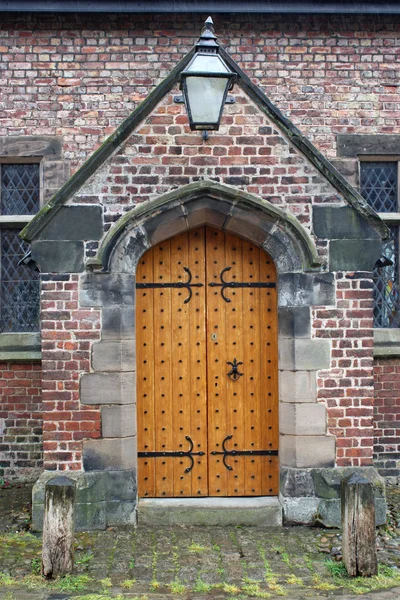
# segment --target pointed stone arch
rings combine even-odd
[[[205,225],[213,226],[240,236],[264,248],[273,258],[279,274],[322,271],[323,267],[311,236],[294,216],[273,204],[241,190],[210,181],[202,181],[179,188],[131,210],[112,227],[104,239],[96,257],[88,262],[88,267],[116,273],[131,273],[135,270],[138,258],[150,247],[166,239],[198,226]]]

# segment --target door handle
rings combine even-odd
[[[231,370],[227,373],[227,374],[230,379],[234,381],[237,381],[242,375],[243,377],[243,373],[238,370],[239,365],[243,365],[243,362],[238,362],[236,358],[234,358],[233,362],[228,361],[227,364],[232,366]]]

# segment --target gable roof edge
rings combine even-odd
[[[174,68],[149,94],[139,105],[99,147],[72,176],[41,209],[20,233],[20,237],[27,241],[31,241],[45,226],[63,205],[65,201],[78,191],[96,171],[120,146],[133,132],[138,126],[151,112],[179,80],[180,73],[190,61],[195,51],[194,46],[179,62]]]
[[[58,211],[67,199],[79,190],[95,172],[120,146],[133,132],[178,81],[180,73],[190,61],[195,51],[194,46],[179,62],[172,70],[150,93],[146,98],[120,125],[57,192],[51,199],[37,214],[34,218],[20,233],[20,238],[30,242],[45,226]],[[339,172],[331,163],[303,134],[268,98],[251,80],[224,48],[220,47],[220,53],[228,65],[237,75],[237,83],[259,108],[277,127],[299,151],[338,192],[373,228],[377,230],[382,239],[388,239],[390,235],[389,229],[367,202]]]
[[[390,232],[386,225],[358,192],[341,174],[332,164],[311,142],[268,98],[251,80],[222,46],[220,52],[229,67],[237,73],[238,77],[237,82],[243,90],[266,115],[287,137],[290,141],[314,166],[349,203],[370,225],[378,231],[382,239],[388,239]]]

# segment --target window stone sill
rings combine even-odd
[[[375,329],[374,332],[374,351],[373,349],[374,358],[400,358],[400,329],[389,329]]]
[[[39,332],[32,333],[0,333],[0,361],[32,361],[41,360],[41,341]]]

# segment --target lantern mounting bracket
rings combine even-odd
[[[174,98],[174,103],[179,104],[184,104],[184,98],[182,94],[180,95],[175,95]],[[225,104],[233,104],[236,102],[236,98],[233,96],[227,96],[226,101],[225,99]]]

